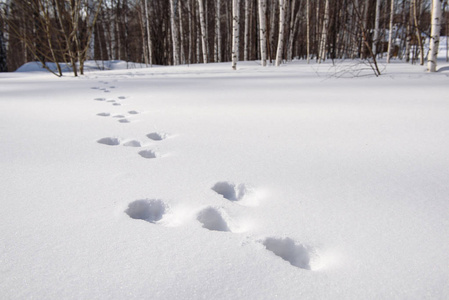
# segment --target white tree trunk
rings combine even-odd
[[[206,32],[206,28],[205,15],[204,11],[203,0],[198,0],[199,11],[200,19],[201,37],[202,45],[203,59],[203,63],[207,63],[208,61],[207,45]]]
[[[381,2],[380,0],[376,0],[376,9],[375,26],[373,39],[373,43],[372,47],[373,55],[377,55],[377,46],[379,38],[379,34],[380,28],[379,30],[380,18],[380,8]]]
[[[185,64],[186,60],[186,58],[184,48],[184,36],[182,20],[183,20],[181,2],[179,2],[178,5],[178,9],[179,25],[180,43],[180,58],[181,64]]]
[[[306,7],[306,15],[307,29],[306,27],[307,35],[306,39],[307,57],[307,62],[309,65],[310,61],[310,5],[309,0],[307,0]]]
[[[284,0],[279,0],[279,10],[280,8],[279,15],[279,31],[278,42],[276,58],[276,66],[280,66],[282,60],[284,44],[284,38],[285,18],[285,4]]]
[[[217,62],[221,62],[222,53],[221,52],[222,43],[221,30],[221,0],[216,0],[216,15],[215,19],[216,23],[215,28],[215,48],[216,46],[215,53],[215,61]]]
[[[325,4],[325,8],[324,17],[322,28],[321,38],[319,50],[319,62],[324,61],[326,58],[327,38],[328,29],[329,17],[329,0],[326,0]]]
[[[391,0],[390,20],[389,23],[389,38],[388,42],[387,59],[387,63],[390,63],[390,61],[392,54],[393,44],[392,46],[393,40],[392,38],[393,34],[393,28],[394,10],[394,4],[395,0]]]
[[[240,0],[233,0],[232,7],[233,14],[233,18],[232,49],[232,70],[236,70],[237,63],[239,54],[239,22],[240,8],[239,4]]]
[[[266,46],[267,42],[266,29],[266,0],[259,0],[259,17],[260,37],[260,42],[261,62],[262,66],[266,66],[267,64]]]
[[[151,29],[149,23],[149,17],[148,0],[145,0],[144,2],[144,6],[145,22],[146,30],[147,42],[146,40],[148,51],[148,58],[150,66],[152,66],[152,50],[151,33]]]
[[[173,65],[179,65],[180,63],[179,47],[178,40],[178,28],[176,24],[176,18],[177,10],[175,6],[175,1],[177,2],[178,0],[170,0],[169,5],[170,3],[170,17],[171,33],[172,39],[173,59]]]
[[[439,45],[441,25],[442,11],[441,6],[442,8],[442,0],[433,0],[432,3],[431,27],[431,31],[428,61],[428,72],[436,72],[437,62],[437,58]]]
[[[248,60],[249,44],[249,15],[250,11],[249,6],[250,1],[249,0],[245,0],[245,21],[244,44],[244,60],[246,61]]]

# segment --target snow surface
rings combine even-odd
[[[428,74],[423,67],[396,61],[382,68],[384,75],[376,79],[368,66],[347,62],[308,65],[301,61],[278,67],[261,68],[256,62],[238,63],[238,71],[232,71],[229,64],[218,64],[107,71],[89,71],[85,77],[58,77],[49,74],[24,72],[0,74],[0,163],[0,204],[0,295],[2,299],[378,299],[449,299],[449,65],[440,59],[438,73]]]

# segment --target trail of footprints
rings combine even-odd
[[[267,237],[257,241],[275,256],[280,258],[295,267],[306,270],[313,270],[319,258],[314,248],[297,242],[289,237]],[[154,224],[165,224],[164,220],[169,218],[173,213],[169,205],[160,199],[142,199],[130,202],[125,212],[131,219],[142,220]],[[233,233],[239,232],[239,228],[235,224],[223,207],[213,205],[197,209],[193,217],[204,229],[212,231]],[[251,207],[258,207],[257,197],[254,197],[255,191],[251,188],[244,184],[236,184],[226,181],[219,181],[212,186],[211,190],[234,205],[239,205]],[[144,147],[144,143],[139,140],[122,140],[116,137],[105,137],[96,141],[100,144],[111,146],[124,145],[122,146],[137,148]],[[96,115],[100,117],[112,117],[118,119],[118,122],[124,124],[133,122],[131,117],[138,115],[140,113],[135,110],[128,110],[127,115],[123,114],[112,115],[108,112],[101,112]],[[160,132],[151,132],[146,135],[146,139],[157,142],[162,141],[169,137],[168,133]],[[154,159],[160,157],[160,153],[152,149],[145,149],[138,152],[141,157],[147,159]],[[121,101],[125,100],[127,97],[119,95],[118,100],[101,97],[95,98],[94,100],[112,104],[114,106],[121,106]],[[116,87],[111,85],[105,81],[99,81],[106,87],[91,87],[94,89],[108,93]]]
[[[98,140],[97,139],[97,143],[109,146],[117,146],[122,145],[127,147],[138,148],[145,147],[145,143],[140,140],[132,139],[123,140],[119,138],[115,137],[105,137]],[[140,114],[140,112],[136,110],[130,110],[123,114],[112,114],[108,112],[101,112],[96,115],[102,117],[111,117],[118,120],[116,121],[123,124],[131,123],[136,121],[132,118]],[[119,106],[123,105],[121,101],[128,99],[126,96],[118,96],[117,99],[108,98],[100,97],[94,98],[95,101],[99,101],[112,104],[114,106]],[[138,152],[141,157],[147,159],[152,159],[157,158],[162,156],[159,152],[152,149],[146,149]],[[160,132],[152,132],[147,134],[145,139],[148,139],[152,141],[161,141],[169,137],[168,133]],[[93,89],[106,92],[110,92],[109,88],[110,89],[115,88],[115,86],[104,87],[100,87],[96,86],[91,88]],[[109,82],[105,81],[98,82],[103,85],[109,85]]]

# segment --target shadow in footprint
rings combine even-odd
[[[156,141],[160,141],[165,139],[169,136],[166,133],[154,132],[153,133],[147,134],[147,137],[152,140]]]
[[[151,223],[155,223],[162,219],[164,215],[168,209],[168,207],[162,200],[156,199],[143,199],[141,200],[137,200],[129,204],[125,212],[130,217],[134,219],[138,219],[146,221]]]
[[[159,157],[159,154],[156,152],[152,150],[143,150],[138,153],[138,154],[144,158],[149,159],[153,159]]]
[[[226,232],[230,231],[230,230],[227,223],[224,219],[221,213],[216,209],[212,207],[207,207],[199,212],[197,216],[197,220],[201,223],[203,227],[209,230],[214,231],[222,231]]]
[[[125,142],[123,145],[123,146],[132,147],[140,147],[142,146],[140,141],[136,140],[130,140],[132,141]]]
[[[97,116],[101,116],[106,117],[110,116],[110,113],[104,112],[100,113],[98,113]]]
[[[310,263],[311,258],[309,249],[305,246],[301,244],[296,244],[295,241],[290,238],[270,238],[265,239],[262,243],[266,248],[268,250],[274,253],[275,255],[280,257],[294,266],[302,269],[311,270]]]
[[[98,143],[111,146],[115,146],[120,144],[120,140],[117,138],[110,137],[106,137],[97,141]]]
[[[246,194],[248,190],[244,184],[241,184],[237,186],[233,183],[228,182],[224,181],[225,182],[217,182],[212,188],[212,190],[221,195],[226,199],[232,201],[238,201],[242,199]]]

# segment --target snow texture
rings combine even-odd
[[[352,61],[318,64],[296,61],[277,67],[261,67],[258,62],[239,62],[237,72],[228,64],[216,64],[126,69],[122,62],[100,62],[109,72],[88,67],[86,75],[75,79],[69,72],[61,79],[44,72],[28,72],[33,66],[24,66],[20,72],[0,74],[0,164],[0,229],[0,294],[2,299],[363,299],[449,299],[449,184],[449,66],[441,50],[437,73],[428,74],[423,67],[394,60],[388,65],[381,59],[382,77],[376,78],[368,65]]]

